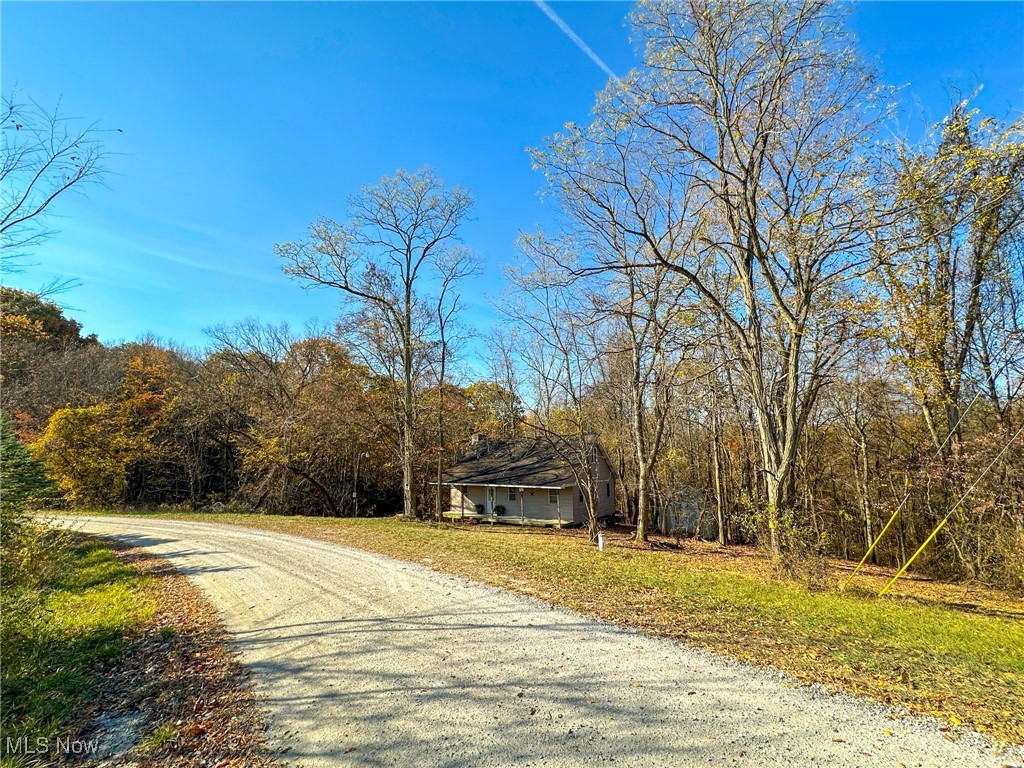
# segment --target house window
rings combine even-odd
[[[552,489],[549,492],[549,504],[558,504],[558,490]]]
[[[517,500],[517,493],[515,488],[510,487],[508,490],[508,501],[513,502]]]
[[[610,497],[611,495],[611,483],[607,481],[606,486],[606,496]]]
[[[579,501],[582,502],[584,501],[584,495],[582,489],[581,489],[579,493]]]
[[[464,497],[468,494],[468,486],[464,485],[461,488],[461,492]]]

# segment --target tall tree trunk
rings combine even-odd
[[[411,286],[407,286],[406,293],[405,322],[405,341],[403,353],[403,372],[404,378],[402,451],[404,515],[408,518],[414,518],[416,514],[413,460],[414,452],[413,373],[413,354],[411,333],[412,329],[412,306]]]
[[[780,559],[782,552],[781,539],[780,535],[781,515],[786,505],[784,494],[785,484],[782,479],[772,472],[765,470],[766,513],[769,530],[769,548],[773,559]]]
[[[632,367],[630,387],[630,403],[632,411],[632,431],[633,445],[637,463],[637,524],[635,537],[638,542],[648,542],[650,525],[649,466],[645,425],[643,396],[641,384],[640,353],[636,343],[636,333],[631,338],[633,346],[631,363]]]
[[[438,446],[436,473],[436,484],[435,515],[438,522],[442,521],[442,482],[444,447],[445,449],[444,432],[445,384],[447,347],[444,336],[444,322],[443,315],[439,312],[441,316],[441,344],[438,383],[438,408],[437,412]]]
[[[869,492],[869,466],[868,447],[866,437],[861,431],[857,445],[860,459],[859,466],[859,489],[864,517],[864,531],[866,539],[865,547],[870,547],[874,540],[874,527],[873,512]],[[877,565],[877,551],[873,550],[871,556],[871,562]]]
[[[641,458],[638,463],[637,512],[637,524],[635,537],[637,542],[648,542],[651,524],[650,515],[650,501],[648,471],[648,462]]]
[[[444,438],[443,429],[444,425],[443,418],[444,398],[442,385],[439,399],[440,399],[438,411],[438,430],[439,440],[436,471],[436,485],[435,516],[437,521],[441,523],[443,510],[442,507],[442,484],[443,466]]]
[[[712,403],[713,412],[712,417],[711,452],[713,476],[713,483],[716,500],[716,516],[718,527],[718,541],[721,546],[727,546],[729,542],[726,525],[726,512],[725,483],[722,471],[720,452],[721,434],[717,399],[715,396]]]

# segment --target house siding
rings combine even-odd
[[[602,450],[599,454],[597,473],[597,486],[598,508],[597,513],[598,517],[610,517],[614,515],[616,502],[615,476],[611,466]]]
[[[597,500],[597,518],[610,517],[615,513],[616,495],[615,478],[609,463],[601,453],[597,464],[595,481]],[[586,502],[580,499],[580,490],[576,487],[572,487],[573,521],[579,524],[586,524],[588,520]]]
[[[576,522],[573,514],[572,495],[573,489],[571,486],[567,488],[562,488],[559,492],[557,509],[560,519],[567,522]]]
[[[502,505],[506,508],[505,517],[557,521],[581,525],[586,524],[588,519],[585,502],[580,501],[578,486],[567,486],[558,491],[558,505],[549,502],[549,489],[519,489],[516,501],[508,501],[508,487],[495,487],[495,505]],[[487,502],[489,488],[484,486],[468,486],[465,495],[461,486],[451,486],[450,491],[450,512],[476,515],[476,504],[484,505],[485,514],[491,514]],[[614,478],[607,474],[597,481],[599,517],[612,516],[615,508],[615,491]],[[611,496],[608,495],[606,482],[611,484]]]
[[[573,486],[570,490],[572,494],[573,510],[573,522],[579,524],[586,524],[587,520],[587,514],[585,501],[581,500],[580,495],[580,490],[578,486]]]
[[[485,488],[472,486],[467,487],[467,493],[463,495],[461,486],[452,486],[450,494],[450,511],[467,514],[476,514],[476,504],[485,504]]]
[[[598,518],[611,517],[615,511],[615,488],[614,479],[606,479],[597,481],[597,514]],[[579,488],[573,487],[573,519],[575,523],[586,524],[588,520],[586,502],[580,500]],[[610,483],[611,496],[607,495],[608,487],[606,483]]]
[[[564,490],[559,492],[559,505],[549,503],[549,491],[545,489],[525,489],[523,493],[523,517],[544,520],[559,520],[561,510],[561,520],[566,521],[571,520],[571,511],[566,509],[564,497]]]

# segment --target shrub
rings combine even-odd
[[[830,543],[828,534],[824,532],[817,533],[809,526],[796,523],[792,512],[788,511],[780,516],[778,527],[780,554],[776,566],[782,574],[789,578],[804,583],[810,591],[821,591],[833,586],[834,579],[826,556]]]
[[[0,506],[6,512],[19,513],[25,509],[56,503],[61,499],[56,487],[47,475],[42,463],[35,458],[14,432],[7,414],[0,413]]]
[[[40,462],[33,457],[26,446],[15,435],[6,415],[0,413],[0,583],[3,587],[3,616],[18,614],[14,604],[57,575],[66,563],[67,547],[67,533],[34,524],[25,513],[26,509],[53,503],[60,497]]]

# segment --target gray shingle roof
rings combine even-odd
[[[453,485],[489,485],[531,487],[563,487],[575,485],[576,481],[568,463],[560,457],[550,441],[542,437],[493,440],[481,440],[475,445],[469,447],[463,457],[443,475],[443,483]]]

